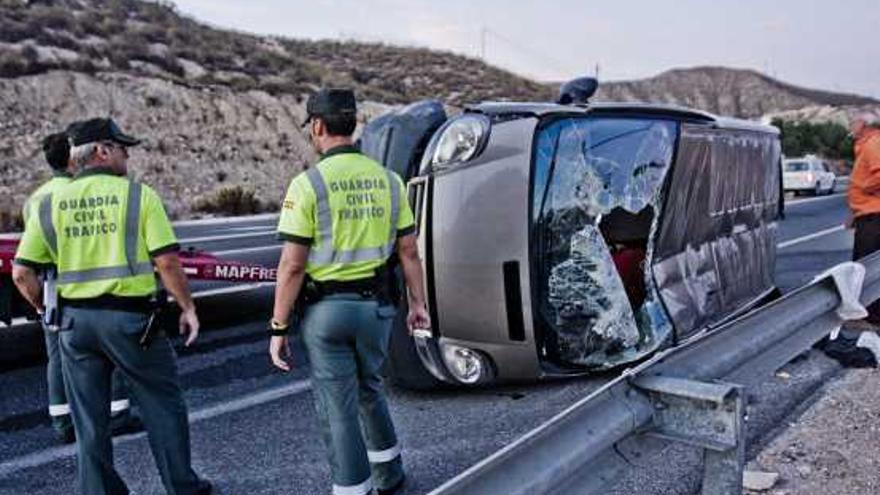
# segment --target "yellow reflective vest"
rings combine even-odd
[[[100,168],[89,168],[80,173],[68,184],[44,196],[40,201],[35,213],[29,216],[15,259],[16,264],[39,266],[54,264],[57,268],[58,295],[66,299],[88,299],[107,295],[123,297],[139,297],[151,295],[157,289],[151,257],[179,248],[173,230],[160,199],[150,187],[113,174],[108,170]]]
[[[26,225],[29,218],[36,213],[40,200],[48,194],[52,193],[61,187],[68,184],[72,181],[72,177],[66,173],[58,172],[53,172],[53,178],[44,183],[35,190],[26,200],[22,209],[22,217]]]
[[[404,185],[399,176],[350,146],[341,146],[328,151],[317,165],[293,178],[284,200],[277,230],[280,239],[305,245],[310,248],[306,272],[314,279],[320,281],[351,281],[370,277],[392,255],[397,238],[414,231],[414,219],[406,197]]]

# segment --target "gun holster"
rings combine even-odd
[[[148,315],[147,321],[141,335],[139,342],[140,346],[145,350],[149,348],[155,336],[160,334],[164,330],[168,314],[167,291],[163,290],[158,290],[151,298],[150,303],[151,309]]]
[[[48,267],[42,272],[43,284],[43,297],[44,312],[41,319],[41,322],[46,330],[53,332],[58,332],[61,328],[61,311],[59,298],[57,292],[57,270],[53,267]]]

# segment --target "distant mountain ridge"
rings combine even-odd
[[[876,99],[857,95],[810,89],[786,83],[749,69],[735,69],[711,66],[683,69],[674,69],[650,78],[632,81],[602,83],[594,100],[599,101],[634,101],[676,104],[708,111],[713,113],[748,118],[756,118],[767,114],[788,111],[817,106],[859,106],[880,104]]]

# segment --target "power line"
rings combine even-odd
[[[549,62],[556,69],[566,73],[571,73],[571,67],[566,63],[546,53],[520,43],[490,28],[483,26],[481,29],[481,59],[486,60],[487,35],[491,35],[496,39],[503,42],[521,54],[526,55],[535,60],[546,64]]]

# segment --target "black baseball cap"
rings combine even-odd
[[[351,89],[335,88],[322,89],[310,96],[306,104],[307,118],[303,125],[307,123],[314,117],[322,117],[332,115],[356,115],[356,102],[354,93]]]
[[[74,123],[67,129],[71,139],[72,146],[78,146],[94,142],[105,141],[112,141],[126,147],[140,144],[140,140],[132,136],[123,133],[119,127],[112,119],[106,118],[95,118],[88,120]]]

